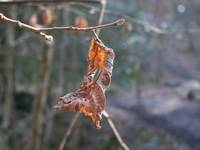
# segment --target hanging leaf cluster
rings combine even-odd
[[[113,49],[106,47],[100,40],[95,37],[91,40],[90,46],[87,57],[88,63],[87,73],[84,77],[83,80],[79,89],[73,92],[67,94],[59,98],[58,102],[55,106],[55,108],[62,110],[81,112],[82,113],[86,116],[89,116],[92,120],[96,128],[101,128],[100,123],[102,112],[104,111],[105,107],[105,100],[106,102],[105,92],[109,86],[111,81],[113,65],[113,63],[115,56]]]

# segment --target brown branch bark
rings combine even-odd
[[[19,27],[20,28],[29,30],[40,35],[46,39],[46,40],[51,41],[53,40],[53,37],[51,35],[47,35],[47,34],[43,32],[52,31],[56,31],[60,30],[69,31],[82,31],[86,32],[93,31],[93,30],[107,28],[116,26],[121,25],[125,23],[125,20],[123,19],[119,19],[113,22],[90,27],[82,28],[72,26],[64,27],[56,27],[40,28],[34,27],[24,23],[18,20],[11,19],[5,16],[4,14],[0,13],[0,22],[2,22],[15,25]]]

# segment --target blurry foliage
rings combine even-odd
[[[116,145],[118,145],[118,141],[116,139],[114,135],[110,137],[108,141],[105,142],[102,146],[101,150],[115,150],[116,149]]]

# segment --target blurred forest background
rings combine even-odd
[[[113,48],[116,54],[111,86],[107,93],[107,104],[106,109],[112,117],[120,133],[130,149],[141,150],[200,150],[200,50],[200,0],[108,0],[103,21],[105,23],[124,17],[127,21],[123,26],[101,30],[100,37],[106,46]],[[90,39],[93,34],[89,32],[70,32],[58,31],[50,33],[54,38],[54,44],[48,44],[38,35],[15,26],[0,22],[0,142],[0,150],[26,150],[31,146],[33,150],[38,149],[34,147],[34,140],[39,140],[39,150],[52,150],[57,149],[75,113],[71,112],[58,112],[52,109],[59,97],[78,88],[83,76],[86,72],[87,63],[86,58]],[[0,3],[0,12],[11,18],[23,21],[28,24],[34,23],[34,17],[38,17],[38,24],[45,26],[63,26],[76,25],[77,20],[83,19],[85,25],[91,26],[98,25],[99,5],[91,3],[63,3],[49,4],[5,5]],[[80,150],[117,150],[121,148],[104,118],[101,130],[96,130],[89,119],[81,115],[69,140],[66,144],[65,149]],[[52,15],[53,21],[49,23],[44,21],[43,16],[48,9]],[[39,133],[32,137],[37,128],[40,128]]]

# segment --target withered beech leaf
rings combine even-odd
[[[55,107],[56,108],[64,110],[73,111],[77,111],[82,113],[86,116],[92,117],[91,118],[92,120],[96,127],[96,128],[100,128],[100,124],[101,114],[104,109],[105,105],[105,96],[101,88],[97,83],[94,83],[87,86],[82,87],[76,91],[65,95],[66,96],[60,97],[60,99]]]
[[[90,50],[89,48],[88,57],[87,55],[89,64],[88,67],[88,74],[89,74],[95,71],[97,68],[101,70],[101,72],[104,72],[106,70],[111,73],[112,71],[112,67],[106,67],[109,66],[107,65],[112,66],[114,58],[114,53],[112,49],[108,48],[104,45],[98,39],[94,38],[91,41]],[[110,65],[108,64],[109,62],[110,64]]]
[[[114,53],[112,49],[106,47],[102,42],[95,38],[92,38],[87,58],[88,60],[88,67],[87,74],[88,75],[84,76],[83,82],[78,90],[75,91],[67,94],[62,97],[60,97],[55,107],[56,108],[61,110],[74,111],[80,112],[87,116],[91,117],[92,120],[96,127],[96,128],[100,128],[100,124],[101,116],[102,113],[105,108],[105,102],[106,98],[104,93],[109,86],[110,85],[112,73],[114,57],[115,57]],[[94,80],[94,77],[97,72],[98,69],[99,71],[99,75],[98,75],[96,80]]]

